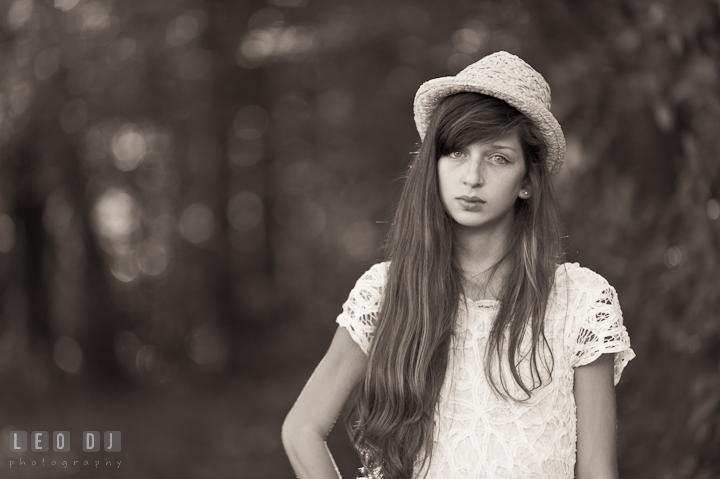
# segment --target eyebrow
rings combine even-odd
[[[497,144],[491,144],[493,145],[488,145],[492,148],[499,149],[508,149],[514,151],[512,152],[516,152],[515,148],[508,146],[501,145]]]

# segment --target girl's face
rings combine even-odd
[[[518,134],[514,132],[487,143],[478,142],[440,157],[437,163],[441,201],[446,211],[458,225],[475,230],[492,230],[508,226],[512,223],[514,212],[514,204],[518,197],[527,198],[531,193],[526,176],[526,168],[524,156]]]

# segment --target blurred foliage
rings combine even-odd
[[[133,431],[141,448],[128,443],[135,474],[168,471],[171,457],[194,477],[229,477],[241,469],[258,478],[291,474],[279,441],[279,424],[330,341],[340,307],[356,278],[382,255],[382,243],[402,172],[417,139],[411,114],[414,91],[426,79],[453,74],[484,55],[502,49],[520,55],[546,76],[554,91],[553,110],[563,126],[569,148],[557,184],[568,233],[568,257],[603,274],[618,291],[637,358],[629,366],[618,389],[620,474],[637,477],[710,478],[720,474],[720,175],[720,6],[713,0],[562,1],[408,2],[273,0],[268,2],[180,0],[0,0],[0,376],[3,382],[1,429],[32,424],[81,427],[79,408],[98,423],[113,416],[117,429]],[[340,426],[330,438],[346,476],[356,464]],[[120,391],[129,401],[107,401],[107,391]],[[190,454],[199,436],[208,440],[204,450]],[[151,434],[146,423],[150,417],[163,418]],[[50,403],[47,393],[78,399]],[[158,445],[162,437],[172,438],[172,447]]]

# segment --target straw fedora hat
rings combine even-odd
[[[500,51],[489,55],[470,65],[455,76],[436,78],[422,84],[415,95],[414,104],[414,120],[421,139],[423,139],[431,116],[438,104],[447,96],[462,92],[476,92],[501,99],[528,117],[539,129],[547,146],[546,166],[551,176],[558,172],[563,162],[565,149],[565,139],[559,123],[550,111],[551,101],[550,87],[541,74],[520,58],[505,51]]]

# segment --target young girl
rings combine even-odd
[[[328,350],[284,422],[282,435],[285,448],[298,478],[328,479],[340,476],[324,441],[350,394],[354,408],[347,424],[368,478],[396,479],[525,478],[616,478],[616,422],[614,389],[627,362],[634,358],[615,291],[601,276],[577,264],[561,263],[561,235],[551,177],[562,165],[565,143],[561,128],[550,112],[550,90],[543,77],[517,56],[500,52],[487,56],[453,77],[437,78],[422,85],[415,98],[415,123],[423,141],[408,173],[388,242],[388,261],[374,265],[358,280],[337,320],[339,327]]]

